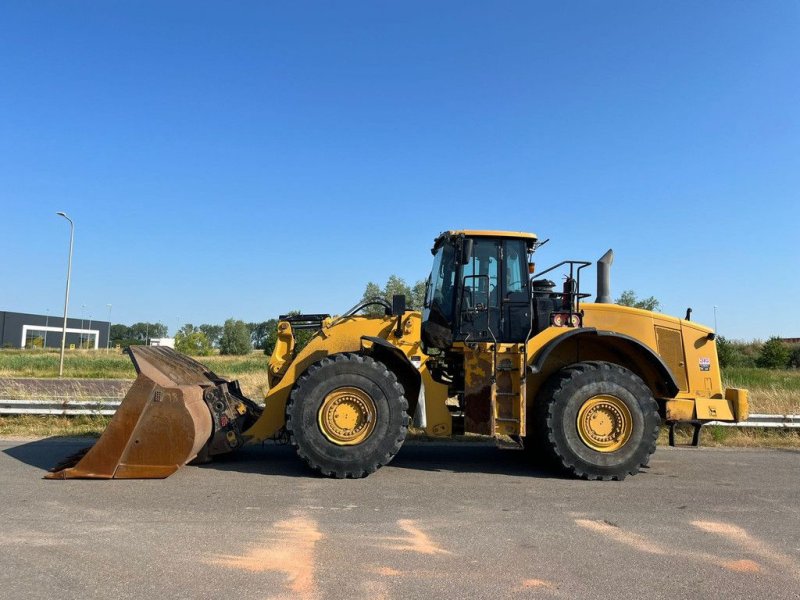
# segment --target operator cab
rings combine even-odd
[[[490,231],[450,231],[441,234],[435,241],[432,251],[434,258],[433,267],[427,285],[422,327],[423,347],[445,350],[455,342],[523,342],[531,335],[531,292],[529,276],[529,261],[537,243],[536,235],[525,233]]]

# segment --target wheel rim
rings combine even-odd
[[[370,436],[375,426],[377,413],[375,404],[371,397],[361,389],[352,387],[343,387],[331,392],[325,397],[318,414],[318,419],[320,430],[327,439],[337,445],[353,445],[361,443]]]
[[[589,447],[599,452],[612,452],[618,450],[626,444],[631,435],[633,423],[630,411],[624,402],[615,396],[607,395],[597,395],[585,401],[578,413],[577,420],[577,428],[582,441]]]

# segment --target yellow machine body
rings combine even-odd
[[[620,478],[639,469],[639,457],[614,471],[604,470],[606,463],[622,453],[629,438],[636,436],[643,462],[655,448],[659,417],[668,422],[742,421],[748,418],[747,390],[723,389],[713,330],[688,320],[610,303],[580,303],[580,270],[589,262],[563,261],[571,267],[562,293],[545,291],[543,298],[553,306],[544,325],[534,319],[534,294],[542,292],[528,276],[535,270],[530,258],[540,243],[533,233],[461,230],[442,233],[434,242],[434,271],[442,264],[445,244],[457,269],[448,272],[448,281],[456,283],[474,248],[496,243],[495,275],[475,271],[462,277],[459,323],[474,328],[475,316],[485,314],[487,334],[477,337],[436,324],[429,308],[437,300],[429,279],[425,314],[382,301],[386,316],[361,316],[362,303],[341,317],[307,314],[305,323],[287,316],[278,323],[275,348],[266,366],[270,386],[262,408],[241,395],[238,384],[218,377],[201,364],[170,349],[131,348],[131,356],[140,375],[104,434],[86,455],[59,465],[49,478],[131,478],[166,477],[185,463],[236,450],[245,443],[274,438],[291,429],[288,414],[294,409],[304,429],[290,432],[296,439],[312,427],[325,438],[297,451],[323,474],[359,478],[387,463],[399,448],[410,419],[430,436],[445,437],[462,432],[509,437],[527,445],[545,420],[536,414],[537,407],[557,405],[555,394],[543,394],[544,387],[560,377],[568,379],[581,370],[599,378],[613,366],[643,392],[648,427],[635,429],[630,404],[607,389],[584,398],[574,414],[561,420],[563,432],[578,440],[574,460],[563,462],[575,475],[591,478]],[[350,382],[328,387],[312,412],[304,412],[302,397],[296,403],[293,396],[326,362],[335,378],[337,365],[347,364],[349,380],[384,386],[375,398]],[[393,414],[393,432],[378,450],[370,450],[378,459],[347,463],[336,458],[376,443],[376,420]],[[491,300],[510,307],[505,331],[511,331],[513,317],[525,326],[506,336],[512,343],[494,337],[488,307]],[[473,301],[481,279],[486,280],[485,303],[462,304],[468,281],[473,280]],[[298,351],[293,327],[317,330],[306,346]],[[590,469],[578,463],[587,451],[601,456]],[[331,456],[307,457],[329,444],[333,447]],[[515,272],[503,265],[504,256],[514,263]],[[324,377],[310,392],[327,385]],[[572,268],[580,265],[574,281]]]
[[[466,431],[489,435],[527,435],[525,417],[541,386],[552,374],[565,366],[583,360],[611,361],[628,368],[642,377],[663,407],[667,421],[715,420],[722,421],[746,420],[748,414],[747,391],[737,389],[723,389],[713,330],[696,323],[649,311],[612,304],[583,304],[584,318],[582,330],[596,330],[618,334],[601,336],[568,327],[549,327],[530,339],[527,344],[456,343],[453,348],[465,355],[465,399],[468,407],[471,399],[479,414],[466,413]],[[273,386],[266,395],[264,414],[244,435],[258,441],[273,437],[284,425],[286,403],[296,381],[313,364],[330,355],[365,350],[364,337],[376,337],[386,340],[403,353],[419,371],[425,418],[423,430],[430,436],[449,437],[453,431],[447,386],[434,381],[428,368],[429,357],[421,347],[420,332],[421,316],[419,312],[407,312],[402,316],[401,336],[396,336],[397,318],[354,316],[339,320],[327,319],[316,336],[295,357],[291,324],[284,321],[278,324],[279,339],[269,363]],[[631,340],[645,346],[667,366],[678,383],[678,389],[674,395],[659,387],[659,374],[653,367],[652,358],[641,351]],[[535,375],[528,368],[549,347],[554,348]]]
[[[434,435],[451,435],[451,416],[446,406],[447,386],[433,381],[426,365],[428,357],[421,349],[420,336],[421,313],[409,311],[402,316],[400,331],[403,335],[397,337],[397,318],[354,316],[338,319],[326,319],[318,332],[295,357],[291,323],[282,320],[278,325],[278,341],[269,362],[270,376],[275,379],[265,398],[265,409],[258,421],[244,434],[256,441],[271,438],[282,429],[285,423],[285,410],[287,401],[297,379],[305,373],[309,366],[331,355],[350,352],[360,352],[371,344],[363,338],[373,337],[386,340],[399,350],[418,370],[422,383],[428,425],[426,429]]]

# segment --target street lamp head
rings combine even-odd
[[[57,216],[61,216],[64,218],[72,225],[73,223],[72,219],[64,212],[63,211],[59,211],[55,214],[57,214]]]

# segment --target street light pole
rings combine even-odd
[[[108,303],[110,304],[107,304],[108,310],[108,324],[107,345],[107,353],[109,353],[110,349],[110,340],[111,314],[112,304]]]
[[[718,332],[717,327],[717,305],[715,305],[713,306],[714,314],[714,330],[715,334]]]
[[[71,277],[72,258],[73,254],[74,236],[74,222],[63,212],[56,212],[57,215],[65,218],[70,223],[70,238],[67,276],[64,309],[61,345],[59,371],[59,377],[63,377],[63,370],[65,347],[68,308]]]
[[[46,321],[44,337],[43,349],[46,350],[47,348],[47,336],[49,324],[49,309],[50,308],[46,309]]]

